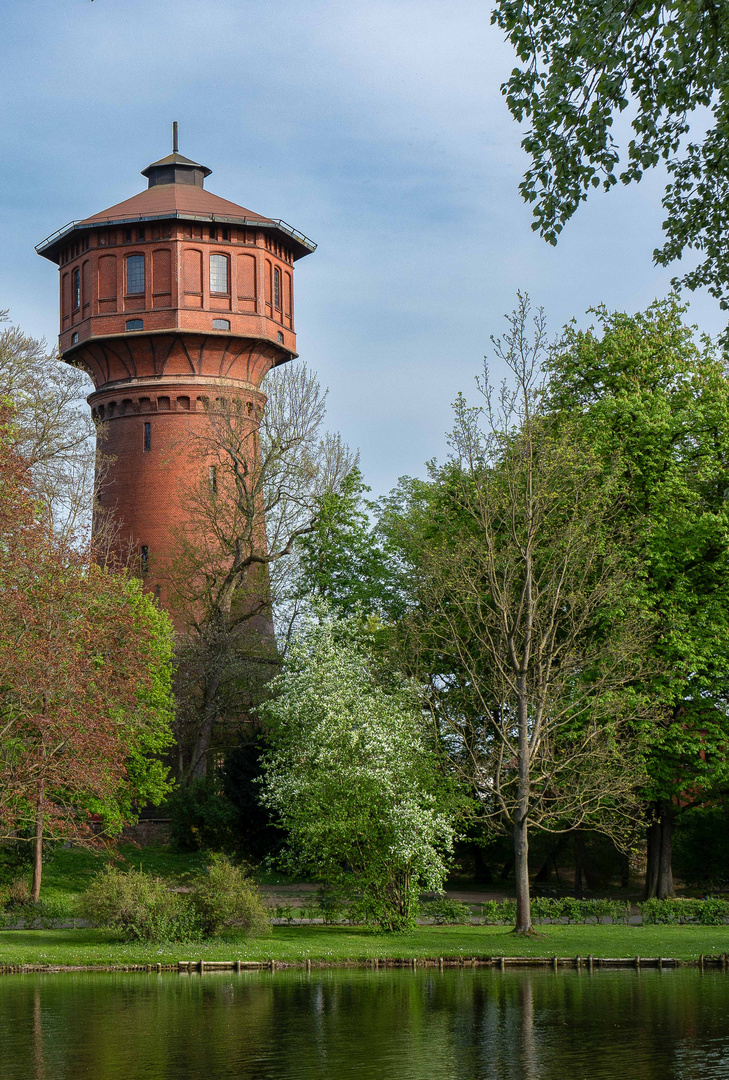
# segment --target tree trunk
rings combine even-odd
[[[646,874],[644,895],[645,899],[651,899],[657,897],[660,859],[660,822],[653,818],[647,832],[647,855]]]
[[[531,918],[529,877],[528,856],[528,824],[526,814],[519,814],[514,823],[514,842],[516,895],[517,907],[515,933],[528,934],[533,930]]]
[[[207,756],[211,740],[214,717],[210,714],[204,717],[199,727],[193,750],[190,772],[190,779],[207,776]]]
[[[659,866],[657,893],[658,899],[667,899],[674,896],[674,889],[672,871],[672,838],[674,819],[674,810],[670,803],[664,803],[661,808],[660,829]]]
[[[517,706],[518,714],[518,769],[519,773],[516,811],[514,817],[514,846],[517,911],[514,933],[529,934],[533,932],[531,917],[528,852],[528,824],[530,781],[530,749],[528,734],[527,698],[525,685],[525,677],[522,672],[519,679],[521,683]]]
[[[586,860],[584,834],[577,830],[574,834],[574,849],[575,881],[574,890],[576,898],[583,899],[584,883],[584,872]]]
[[[40,897],[42,870],[43,827],[44,813],[43,805],[44,801],[44,784],[41,780],[37,798],[35,822],[33,869],[31,896],[33,902],[37,903]]]

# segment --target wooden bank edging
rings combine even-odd
[[[174,963],[120,964],[81,964],[75,965],[53,964],[0,964],[0,975],[40,973],[104,972],[201,974],[223,971],[274,971],[278,969],[304,969],[308,972],[313,969],[342,968],[369,968],[376,971],[387,968],[438,968],[492,967],[503,971],[507,967],[550,967],[555,971],[564,968],[592,971],[607,968],[624,968],[628,969],[693,967],[727,970],[729,957],[726,953],[718,955],[700,955],[697,960],[684,960],[667,957],[620,957],[616,958],[589,956],[513,957],[495,956],[408,958],[377,958],[335,961],[321,960],[283,961],[277,960],[253,961],[237,960],[233,961],[181,960]]]

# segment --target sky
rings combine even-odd
[[[663,176],[649,173],[640,185],[593,196],[569,224],[555,249],[532,232],[530,211],[519,198],[518,184],[528,161],[499,89],[516,61],[501,32],[490,25],[490,4],[471,0],[45,0],[0,0],[0,97],[3,182],[0,189],[0,304],[25,331],[54,343],[58,332],[57,270],[34,252],[34,246],[70,220],[87,217],[147,187],[139,170],[171,151],[171,122],[180,122],[180,152],[213,169],[205,188],[265,216],[284,219],[318,243],[316,252],[297,263],[295,281],[298,352],[329,390],[327,424],[361,452],[361,467],[375,497],[387,493],[401,475],[423,475],[426,460],[445,457],[452,402],[460,390],[475,399],[474,381],[521,289],[544,308],[553,332],[573,317],[588,326],[587,309],[598,304],[634,313],[669,291],[672,272],[652,267],[652,252],[661,242]],[[712,335],[725,326],[716,302],[705,293],[692,296],[689,318]]]

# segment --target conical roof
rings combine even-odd
[[[168,213],[174,215],[187,214],[209,218],[228,218],[274,224],[273,219],[264,217],[238,204],[222,198],[195,185],[182,183],[157,184],[131,197],[79,222],[80,226],[94,225],[115,221],[161,217]]]

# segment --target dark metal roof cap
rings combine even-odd
[[[211,174],[212,170],[199,163],[185,157],[177,152],[172,153],[142,169],[142,175],[148,178],[148,184],[150,188],[159,184],[182,183],[203,187],[205,177]]]

